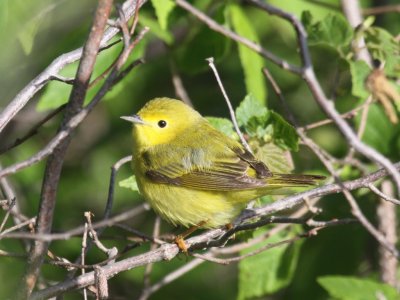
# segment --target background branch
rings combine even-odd
[[[65,126],[80,110],[83,104],[90,79],[98,53],[104,29],[107,23],[108,17],[111,11],[113,0],[100,0],[96,10],[92,26],[86,43],[83,49],[82,58],[79,64],[78,69],[62,123],[59,130],[63,130]],[[51,231],[55,205],[56,201],[56,194],[64,158],[70,142],[70,136],[69,136],[56,147],[47,162],[43,183],[38,215],[36,222],[35,231],[41,234],[45,234]],[[42,241],[34,241],[29,254],[27,268],[17,298],[20,299],[25,299],[29,297],[36,283],[40,268],[48,249],[49,243]]]

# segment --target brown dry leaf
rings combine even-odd
[[[393,105],[394,102],[400,102],[400,95],[392,84],[387,78],[384,73],[382,69],[375,69],[368,76],[366,80],[366,85],[368,89],[372,94],[374,98],[378,100],[382,105],[389,119],[392,123],[397,124],[398,120],[396,110]]]

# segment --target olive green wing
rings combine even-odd
[[[186,147],[173,147],[173,150],[167,145],[162,145],[151,149],[143,153],[146,169],[146,176],[151,180],[155,182],[168,184],[202,190],[214,190],[218,191],[252,189],[258,187],[265,186],[266,182],[265,178],[272,175],[264,163],[256,160],[252,154],[240,147],[235,147],[224,146],[223,151],[216,152],[212,149],[194,149]]]

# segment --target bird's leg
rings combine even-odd
[[[190,235],[195,231],[208,222],[206,221],[201,221],[201,222],[189,228],[184,232],[183,233],[176,236],[174,240],[178,247],[183,253],[187,253],[188,248],[184,240],[186,237]]]
[[[228,231],[234,228],[234,227],[233,223],[228,223],[224,225],[225,229]],[[230,238],[234,240],[236,238],[236,234],[234,233],[233,233]]]

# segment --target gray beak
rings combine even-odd
[[[141,116],[136,115],[132,115],[130,116],[121,116],[120,118],[129,122],[139,124],[147,124],[139,117]]]

